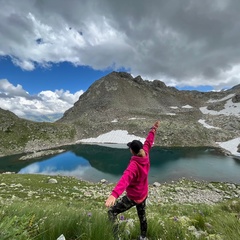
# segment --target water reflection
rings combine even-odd
[[[240,165],[240,156],[239,158],[235,157],[233,157],[233,158],[235,162],[235,163]]]
[[[21,173],[36,174],[36,173],[48,175],[60,175],[78,177],[76,178],[92,181],[96,181],[96,179],[100,179],[103,178],[103,173],[103,172],[92,166],[91,165],[89,161],[82,157],[78,156],[77,156],[72,152],[67,152],[53,157],[47,160],[45,160],[33,163],[22,169],[18,172]],[[116,178],[106,172],[104,175],[104,177],[109,179],[109,181],[114,181],[115,179]]]
[[[240,164],[233,158],[220,155],[216,149],[198,148],[166,148],[154,147],[151,152],[150,156],[151,160],[151,169],[149,175],[149,182],[152,183],[155,181],[162,182],[166,182],[184,177],[200,180],[213,181],[223,181],[240,183],[239,174],[240,168]],[[57,175],[57,174],[77,177],[82,179],[96,182],[104,178],[111,182],[115,182],[119,179],[129,162],[131,155],[128,149],[110,148],[101,146],[87,145],[77,145],[68,147],[67,152],[48,158],[43,159],[20,169],[19,173],[38,173],[52,175]]]

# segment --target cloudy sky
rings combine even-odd
[[[122,70],[130,72],[134,76],[141,75],[143,79],[153,80],[158,79],[163,81],[169,86],[174,86],[180,89],[194,89],[203,90],[229,88],[240,83],[240,0],[234,0],[141,0],[122,1],[106,0],[9,0],[0,0],[0,108],[8,109],[23,117],[27,114],[60,114],[70,107],[89,86],[96,80],[114,70]]]

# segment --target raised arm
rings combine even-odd
[[[155,122],[151,128],[148,134],[148,136],[147,136],[143,146],[143,150],[147,153],[149,153],[150,150],[154,142],[155,136],[156,131],[157,129],[160,125],[160,121],[159,120]]]

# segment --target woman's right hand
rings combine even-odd
[[[110,207],[114,205],[116,201],[116,198],[112,195],[110,195],[106,201],[105,204],[105,206],[109,208]]]

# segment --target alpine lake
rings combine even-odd
[[[125,147],[118,145],[112,144],[108,146],[104,145],[79,144],[64,147],[64,152],[53,155],[25,160],[20,160],[21,155],[13,155],[0,158],[0,172],[14,172],[20,174],[33,174],[58,175],[70,176],[93,182],[98,182],[105,178],[109,182],[117,182],[128,165],[131,155],[130,151]],[[156,182],[163,183],[173,181],[183,178],[201,181],[216,182],[223,182],[240,183],[240,159],[236,157],[223,155],[219,149],[202,147],[196,148],[166,148],[155,146],[151,149],[150,156],[151,167],[149,174],[149,184]]]

